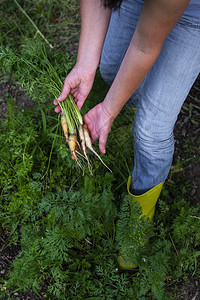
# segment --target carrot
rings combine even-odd
[[[92,144],[88,129],[87,130],[87,126],[85,126],[85,123],[83,129],[84,133],[86,146],[95,154],[106,168],[111,172],[113,171],[103,162],[103,161],[99,155],[94,149],[92,146]]]
[[[68,144],[72,155],[72,159],[73,157],[76,161],[77,158],[76,153],[75,149],[76,151],[77,138],[75,134],[70,134],[69,137]]]
[[[75,160],[79,167],[83,170],[83,167],[79,161],[77,156],[76,153],[78,153],[76,149],[77,143],[77,138],[76,134],[70,134],[69,137],[68,144],[72,155],[72,159]]]
[[[82,150],[84,155],[87,161],[89,170],[92,175],[92,168],[87,155],[86,147],[85,138],[83,125],[80,124],[79,127],[79,134]]]
[[[69,131],[66,117],[67,116],[63,115],[61,117],[61,124],[64,134],[64,135],[68,141],[69,136],[68,131]]]

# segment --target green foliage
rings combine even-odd
[[[26,289],[31,285],[33,288],[38,289],[44,274],[50,285],[50,290],[54,290],[50,282],[55,281],[55,286],[61,282],[60,290],[57,292],[57,297],[65,291],[67,285],[73,285],[71,278],[76,277],[79,270],[85,276],[84,271],[89,274],[90,279],[92,275],[90,270],[94,265],[95,260],[104,253],[106,259],[106,252],[112,248],[112,243],[107,241],[112,234],[113,220],[116,214],[116,210],[113,205],[113,195],[104,188],[103,194],[86,194],[84,190],[74,191],[62,191],[55,193],[50,193],[43,197],[30,215],[30,208],[24,205],[23,214],[26,215],[27,221],[21,228],[21,244],[23,251],[23,256],[19,255],[14,264],[14,272],[11,273],[10,284],[18,285]],[[96,257],[91,256],[91,251],[96,252]]]
[[[75,61],[66,54],[60,54],[52,49],[45,48],[44,43],[39,39],[34,40],[24,39],[23,43],[20,48],[19,52],[10,48],[1,47],[0,52],[0,57],[1,67],[5,73],[12,74],[18,81],[23,88],[28,92],[32,99],[38,103],[46,102],[59,96],[61,91],[64,80],[67,74],[73,65]]]
[[[65,51],[74,46],[71,44],[78,40],[80,19],[79,16],[79,8],[76,0],[43,0],[28,2],[30,1],[26,1],[19,0],[17,1],[31,20],[44,36],[50,44],[51,44],[57,49],[63,48],[61,49]],[[11,0],[1,0],[0,5],[0,44],[7,45],[14,47],[20,47],[21,44],[24,37],[32,39],[38,36],[38,32],[31,22],[28,19],[24,13],[20,10],[15,1]]]
[[[5,228],[10,234],[7,244],[17,243],[21,249],[4,278],[0,279],[1,297],[15,289],[32,289],[48,299],[93,299],[97,300],[110,299],[125,300],[130,299],[172,299],[172,286],[178,281],[193,276],[199,277],[200,222],[199,215],[200,209],[198,205],[191,207],[188,192],[189,188],[181,174],[172,171],[169,176],[169,181],[165,185],[157,206],[154,224],[140,215],[140,207],[127,196],[126,181],[133,168],[133,144],[131,124],[135,113],[130,108],[124,108],[114,123],[108,142],[105,163],[111,167],[113,173],[108,173],[98,160],[91,157],[95,178],[86,171],[84,178],[72,160],[59,124],[59,118],[53,114],[52,95],[41,83],[46,83],[46,78],[60,79],[59,87],[76,60],[70,52],[70,38],[79,31],[72,25],[79,21],[77,4],[73,1],[40,0],[31,2],[19,0],[20,4],[51,44],[56,45],[52,51],[43,39],[37,39],[35,29],[22,12],[17,9],[14,1],[1,1],[0,69],[7,75],[13,76],[28,93],[34,104],[32,108],[23,112],[20,107],[15,107],[15,100],[10,96],[6,96],[7,107],[5,117],[0,120],[0,229]],[[103,99],[108,88],[97,73],[94,86],[82,110],[83,113]],[[133,274],[121,273],[118,269],[118,256],[123,250],[130,259],[141,266]],[[191,106],[185,110],[186,116],[194,115],[197,107]],[[49,69],[45,56],[51,62],[53,69]],[[73,13],[71,17],[66,16],[68,10]],[[5,283],[7,289],[5,293],[2,287]],[[152,238],[147,243],[147,235]],[[187,151],[191,153],[189,146]]]
[[[151,229],[152,225],[150,221],[143,216],[141,216],[142,212],[139,203],[135,201],[129,196],[127,195],[123,200],[119,215],[119,219],[117,223],[116,234],[117,249],[120,251],[118,252],[123,254],[121,255],[127,257],[126,261],[128,264],[132,264],[137,265],[141,262],[143,254],[141,250],[141,245],[145,245],[148,241],[148,239],[151,235]]]
[[[15,288],[27,290],[31,286],[36,293],[41,293],[40,289],[46,290],[47,297],[58,299],[143,299],[170,299],[170,294],[166,290],[167,286],[182,278],[187,279],[188,275],[198,276],[199,272],[198,262],[200,233],[199,228],[199,207],[190,207],[189,202],[184,200],[187,195],[187,188],[182,183],[182,179],[177,176],[177,184],[176,195],[173,194],[173,187],[168,184],[164,188],[156,212],[154,224],[140,216],[141,212],[140,207],[127,196],[126,187],[126,181],[133,158],[128,156],[126,151],[132,152],[130,140],[132,112],[128,109],[123,110],[116,121],[110,136],[108,155],[104,159],[113,168],[113,173],[108,173],[96,160],[94,164],[96,177],[92,177],[88,172],[84,177],[78,173],[67,148],[57,119],[51,116],[43,104],[24,112],[20,108],[16,109],[13,99],[7,98],[7,115],[0,123],[0,153],[1,157],[0,188],[0,224],[11,232],[9,243],[17,243],[21,246],[21,250],[11,266],[6,286],[9,291]],[[119,272],[117,258],[122,251],[128,255],[131,261],[139,264],[140,268],[134,274],[124,274]],[[95,86],[89,98],[93,101],[98,101],[98,97],[104,97],[97,91]],[[120,150],[117,155],[115,149],[116,142]],[[151,237],[150,242],[146,240],[147,235]],[[173,172],[170,180],[175,180]],[[97,75],[97,82],[102,83]]]
[[[141,212],[140,207],[126,195],[125,185],[118,187],[116,183],[124,178],[116,170],[116,177],[109,172],[102,173],[102,167],[96,164],[96,178],[89,175],[77,177],[75,167],[68,154],[65,143],[58,133],[57,120],[47,115],[45,119],[39,108],[33,111],[17,112],[13,101],[8,99],[8,115],[1,123],[0,145],[2,161],[1,166],[1,197],[0,218],[1,224],[11,232],[10,241],[21,244],[21,250],[12,265],[6,286],[8,290],[14,287],[26,290],[31,286],[37,293],[45,285],[47,297],[58,299],[127,299],[144,299],[148,296],[152,299],[169,299],[170,295],[165,289],[167,284],[184,276],[186,278],[191,271],[193,275],[198,272],[199,220],[199,207],[190,208],[188,203],[182,198],[183,194],[181,187],[174,204],[170,195],[170,187],[163,189],[163,195],[158,205],[154,228],[151,222],[140,216]],[[122,249],[126,251],[131,259],[140,265],[140,269],[134,274],[123,274],[118,271],[117,257]],[[120,159],[109,154],[111,162],[118,165]],[[127,172],[125,163],[118,166],[123,174]],[[126,131],[128,123],[119,121]],[[146,243],[146,234],[152,237],[150,242]],[[126,157],[123,148],[119,155]],[[115,122],[114,133],[119,123]],[[49,157],[52,150],[52,154],[50,164]],[[8,160],[12,166],[8,169]],[[123,113],[120,118],[124,118]]]

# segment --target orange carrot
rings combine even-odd
[[[67,120],[65,115],[62,115],[61,118],[61,123],[64,134],[64,135],[68,141],[69,136],[68,133],[68,127]]]

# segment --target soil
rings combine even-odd
[[[192,203],[194,205],[200,202],[200,145],[200,126],[199,128],[200,120],[200,75],[195,82],[182,108],[175,126],[174,130],[175,146],[174,161],[179,160],[182,165],[181,169],[183,173],[187,183],[191,184],[191,190],[190,194],[193,198]]]
[[[200,130],[199,126],[200,120],[200,77],[198,77],[187,98],[177,120],[174,132],[175,142],[174,165],[178,160],[181,166],[179,171],[182,172],[187,183],[191,184],[190,195],[192,198],[192,205],[195,205],[200,202],[200,165],[199,154],[200,135],[199,137]],[[32,106],[25,92],[20,89],[19,85],[12,81],[7,81],[3,78],[0,82],[0,118],[6,115],[6,104],[5,98],[14,97],[16,102],[16,106],[22,109],[28,109]],[[20,246],[15,244],[9,244],[8,240],[9,238],[9,231],[3,230],[0,236],[0,275],[3,276],[7,273],[10,265],[20,250]],[[177,299],[190,300],[200,300],[200,281],[191,277],[185,283],[184,281],[177,284]],[[21,290],[14,292],[11,299],[28,299],[32,300],[45,299],[42,295],[36,295],[31,288],[25,292]],[[10,299],[9,295],[1,299]],[[45,292],[45,285],[42,291]],[[191,107],[190,103],[194,104]]]
[[[29,101],[28,97],[25,92],[21,89],[19,85],[13,81],[6,81],[6,78],[2,80],[0,80],[0,117],[1,117],[5,116],[6,112],[7,102],[5,99],[9,99],[10,98],[15,99],[15,106],[17,107],[21,107],[22,110],[28,109],[32,107],[33,103]]]

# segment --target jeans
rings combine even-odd
[[[200,71],[200,19],[193,17],[189,17],[183,14],[179,21],[168,36],[165,41],[159,56],[144,80],[128,101],[132,106],[137,107],[133,126],[134,146],[135,153],[134,160],[134,168],[132,173],[131,192],[137,195],[142,194],[162,182],[167,178],[173,158],[174,146],[173,129],[182,105]],[[145,0],[123,0],[121,7],[117,10],[112,12],[111,18],[102,53],[100,64],[100,71],[101,75],[106,82],[111,85],[117,73],[130,42],[137,24],[138,19]]]

